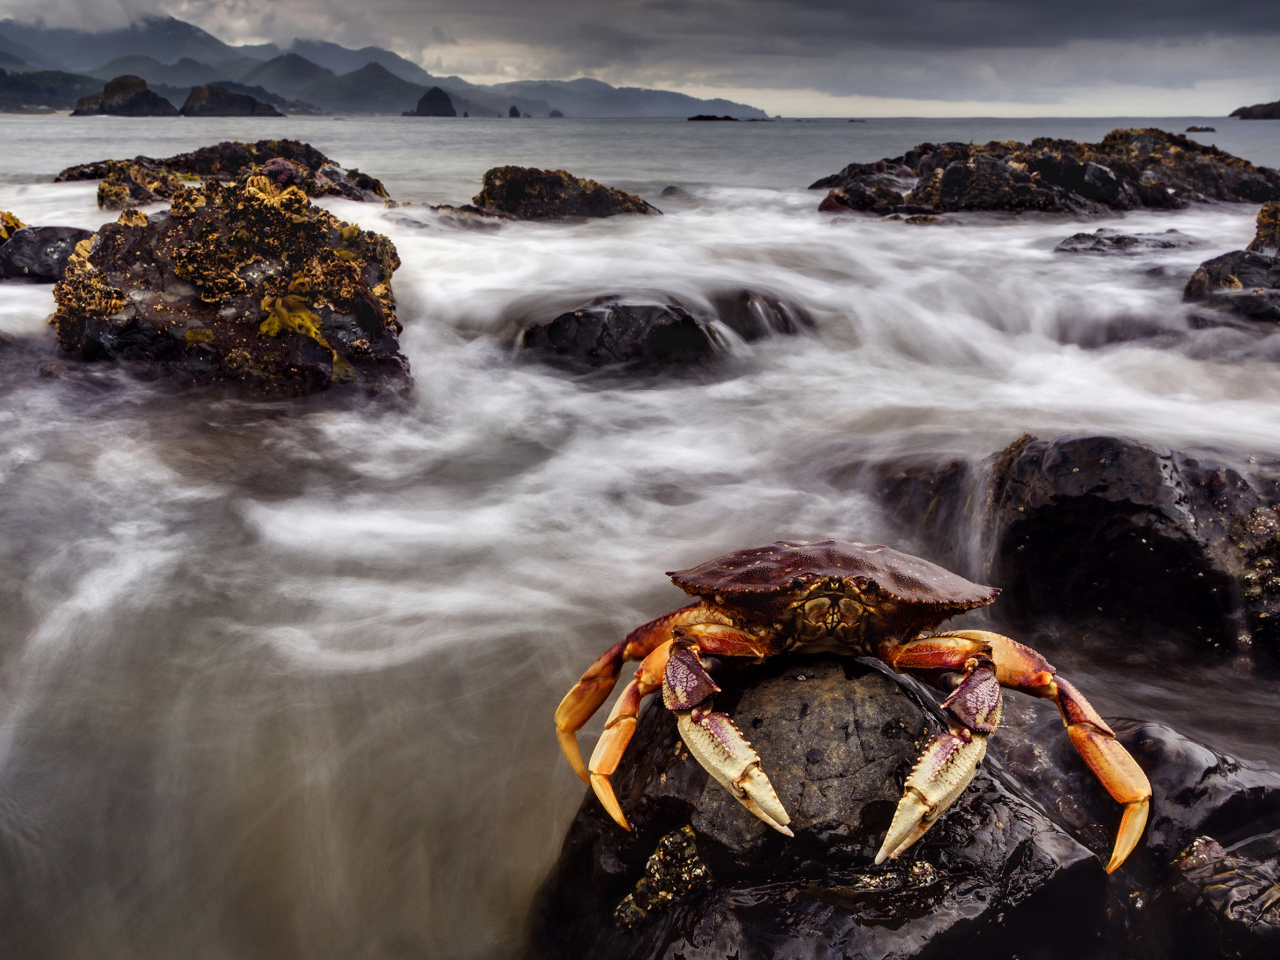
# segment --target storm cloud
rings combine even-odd
[[[10,15],[28,21],[42,16],[51,26],[120,27],[145,14],[164,14],[190,21],[231,43],[327,39],[350,46],[385,45],[438,74],[458,74],[475,81],[592,76],[614,84],[669,87],[700,95],[729,95],[788,113],[878,112],[1105,113],[1210,114],[1280,95],[1280,4],[1267,0],[1223,4],[1200,0],[1081,0],[1055,4],[1032,0],[724,0],[275,0],[15,0]]]

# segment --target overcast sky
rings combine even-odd
[[[724,96],[788,116],[1222,115],[1238,105],[1280,99],[1280,0],[1073,0],[1054,3],[1041,0],[0,0],[0,14],[30,21],[41,15],[51,25],[102,28],[120,26],[145,13],[169,14],[197,24],[230,43],[326,39],[349,46],[378,45],[392,49],[432,71],[484,83],[513,79],[595,77],[612,83],[678,89],[700,97]]]

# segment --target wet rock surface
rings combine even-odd
[[[214,85],[200,85],[192,88],[179,113],[184,117],[278,117],[283,116],[275,107],[250,95],[231,92],[222,86]]]
[[[785,657],[718,677],[717,708],[730,713],[755,747],[793,821],[794,839],[785,838],[756,819],[698,766],[679,741],[673,714],[657,706],[647,711],[612,783],[634,828],[629,833],[614,825],[590,794],[584,802],[535,910],[529,956],[590,958],[683,956],[687,958],[973,956],[1072,956],[1093,943],[1101,921],[1102,868],[1088,850],[1018,794],[1018,786],[994,764],[983,768],[943,821],[901,859],[876,868],[872,862],[919,749],[939,723],[927,699],[857,660]],[[671,898],[661,909],[617,915],[663,837],[691,825],[698,858],[712,877],[707,885]],[[1051,941],[1032,934],[1039,924],[1059,922]]]
[[[110,115],[133,117],[169,117],[178,115],[178,110],[167,100],[149,89],[145,80],[132,74],[115,78],[107,83],[102,92],[83,97],[78,100],[72,116]]]
[[[80,360],[123,360],[145,375],[165,374],[182,382],[223,384],[240,392],[266,396],[297,396],[348,383],[373,392],[408,384],[408,364],[397,348],[399,328],[389,281],[400,262],[389,239],[340,221],[312,203],[298,187],[281,187],[259,174],[229,184],[215,179],[199,187],[184,186],[175,194],[170,211],[149,216],[130,210],[78,247],[54,292],[57,310],[52,320],[60,347]]]
[[[563,170],[544,170],[514,166],[506,166],[491,169],[485,173],[481,192],[473,198],[472,203],[480,209],[496,211],[529,220],[557,220],[607,217],[622,214],[658,214],[662,213],[638,196],[599,184],[593,180],[578,178]]]
[[[604,297],[576,310],[565,313],[548,322],[529,326],[520,336],[521,349],[531,355],[571,366],[595,367],[616,364],[636,365],[686,363],[712,358],[720,349],[720,340],[714,329],[694,317],[678,304],[638,304],[625,302],[618,298]]]
[[[301,141],[282,139],[246,143],[227,141],[163,159],[139,156],[127,161],[105,160],[68,167],[55,176],[55,182],[111,179],[125,172],[151,190],[151,199],[134,199],[129,205],[138,205],[169,198],[177,188],[165,186],[161,191],[146,185],[151,181],[180,183],[182,177],[225,180],[233,180],[249,173],[264,173],[280,186],[297,186],[310,197],[339,196],[362,201],[384,200],[388,196],[381,182],[355,169],[347,170],[309,144]]]
[[[1200,304],[1244,317],[1250,320],[1280,322],[1280,257],[1245,251],[1233,251],[1203,262],[1188,281],[1183,294],[1184,302]]]
[[[14,231],[10,237],[0,245],[0,279],[23,279],[52,283],[62,278],[69,260],[79,242],[92,236],[91,231],[70,227],[27,227]]]
[[[1280,172],[1256,166],[1215,148],[1157,129],[1117,129],[1095,144],[1041,137],[1029,143],[1013,142],[921,144],[898,158],[886,158],[873,164],[852,164],[839,174],[818,180],[810,187],[838,190],[857,207],[887,212],[893,187],[875,177],[919,177],[913,189],[904,198],[905,204],[935,213],[967,210],[1036,211],[1086,216],[1138,208],[1175,209],[1193,202],[1219,201],[1262,202],[1280,199]],[[829,209],[846,203],[835,192],[822,202]]]
[[[1137,253],[1148,250],[1193,248],[1204,245],[1202,241],[1173,229],[1157,234],[1123,234],[1113,230],[1101,228],[1093,233],[1077,233],[1063,240],[1054,248],[1055,252],[1074,253]]]

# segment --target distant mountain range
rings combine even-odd
[[[723,99],[701,99],[678,93],[640,88],[620,88],[592,79],[516,81],[489,86],[472,84],[456,76],[438,77],[393,52],[375,47],[352,49],[324,41],[295,39],[287,49],[274,44],[232,46],[191,24],[169,17],[145,17],[127,28],[97,33],[27,24],[10,19],[0,21],[0,67],[12,75],[54,70],[102,82],[124,74],[138,75],[170,99],[180,102],[192,86],[220,82],[243,93],[254,87],[269,95],[269,101],[286,112],[313,112],[399,114],[414,107],[429,87],[438,86],[448,92],[459,116],[508,116],[511,106],[528,115],[546,117],[554,109],[569,117],[684,117],[700,113],[725,114],[746,119],[765,119],[767,115],[757,108]]]

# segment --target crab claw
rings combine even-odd
[[[787,836],[794,836],[788,826],[790,819],[760,765],[760,758],[726,714],[696,709],[678,712],[678,730],[694,758],[750,811],[765,823]]]
[[[951,732],[937,735],[926,747],[905,784],[904,793],[895,812],[893,820],[875,860],[876,865],[898,856],[924,835],[969,784],[986,751],[986,738],[980,735]]]

